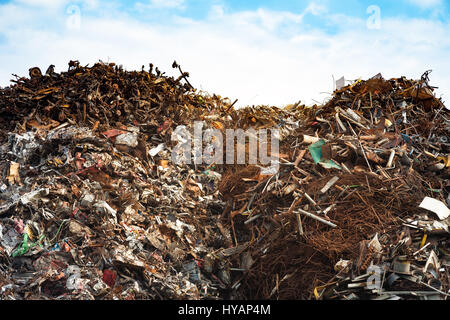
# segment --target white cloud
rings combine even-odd
[[[339,32],[331,35],[316,29],[306,31],[302,21],[306,11],[299,14],[261,10],[229,13],[222,7],[216,7],[205,20],[177,18],[163,24],[142,22],[111,11],[111,17],[95,18],[83,14],[80,30],[65,30],[65,17],[36,17],[35,11],[10,7],[0,7],[0,27],[7,39],[7,45],[0,48],[0,85],[7,85],[11,72],[27,76],[29,68],[36,65],[45,70],[49,64],[55,64],[58,70],[66,70],[68,60],[77,59],[83,64],[94,63],[100,59],[104,61],[113,61],[129,69],[137,69],[151,62],[169,74],[178,75],[171,67],[173,60],[179,62],[185,70],[190,72],[192,84],[201,89],[239,100],[239,105],[254,104],[268,104],[281,105],[301,100],[307,103],[322,101],[329,96],[320,92],[331,92],[333,88],[332,75],[338,78],[343,75],[348,79],[367,78],[381,72],[386,78],[404,76],[418,79],[425,70],[433,69],[431,76],[432,84],[440,87],[448,101],[450,96],[450,62],[447,55],[450,51],[449,24],[425,20],[383,19],[383,28],[379,30],[368,30],[364,19],[349,18],[345,16],[329,15],[325,17],[332,24],[339,24]],[[52,18],[61,27],[51,29],[33,28],[40,20]],[[289,34],[280,36],[279,28],[286,24],[290,26]]]
[[[304,13],[310,13],[314,15],[319,15],[324,14],[327,12],[327,8],[324,6],[313,2],[308,5],[309,6],[305,9]]]
[[[212,5],[210,10],[209,13],[209,18],[215,19],[219,19],[224,17],[225,11],[224,6],[222,5]]]
[[[161,8],[178,8],[183,7],[184,3],[184,0],[150,0],[150,5],[154,7]]]
[[[301,23],[306,15],[311,14],[316,16],[326,13],[326,8],[313,2],[304,10],[304,11],[298,14],[285,11],[276,11],[259,8],[253,11],[243,11],[232,14],[226,14],[223,6],[219,5],[212,5],[210,13],[210,19],[214,19],[217,24],[217,19],[221,19],[223,24],[232,21],[233,25],[250,26],[255,26],[272,31],[276,30],[281,25],[297,25]]]
[[[413,4],[422,8],[430,8],[435,7],[442,4],[442,0],[409,0],[407,1]]]
[[[21,4],[29,5],[33,6],[46,7],[58,7],[68,2],[69,1],[63,0],[17,0],[16,3]]]

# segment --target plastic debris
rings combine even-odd
[[[439,218],[441,220],[447,219],[450,215],[450,210],[443,202],[429,197],[425,197],[423,201],[421,202],[420,207],[426,209],[435,213]]]

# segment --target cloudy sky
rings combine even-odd
[[[370,77],[381,72],[385,78],[398,77],[419,78],[424,71],[432,69],[431,84],[439,87],[438,93],[448,104],[450,97],[450,0],[372,0],[368,1],[346,0],[267,0],[263,1],[245,0],[142,0],[138,1],[120,0],[12,0],[8,1],[0,0],[0,86],[8,86],[13,73],[27,76],[29,67],[38,66],[45,72],[48,65],[55,64],[57,71],[66,70],[69,59],[78,60],[84,65],[92,64],[99,60],[120,63],[127,69],[139,69],[151,62],[170,75],[177,75],[170,65],[175,59],[184,70],[190,72],[192,84],[202,90],[239,100],[238,105],[257,104],[281,105],[300,101],[310,104],[328,99],[333,89],[333,80],[343,76],[350,80]]]

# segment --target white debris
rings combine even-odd
[[[428,197],[425,197],[419,207],[433,212],[438,216],[440,220],[443,220],[447,219],[450,215],[450,209],[442,202],[436,199]]]

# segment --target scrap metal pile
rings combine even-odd
[[[385,80],[379,75],[366,81],[359,81],[335,91],[331,100],[323,106],[307,107],[299,103],[282,108],[260,106],[236,109],[229,99],[199,93],[187,82],[188,75],[175,63],[181,74],[178,78],[167,77],[157,69],[129,72],[114,64],[98,63],[90,67],[71,61],[67,72],[55,73],[51,66],[44,76],[38,68],[30,69],[30,78],[17,78],[14,85],[0,90],[0,299],[447,299],[449,294],[450,248],[450,113],[428,84],[428,72],[415,82],[404,78]],[[227,129],[279,129],[280,135],[277,170],[267,170],[260,164],[175,164],[170,155],[177,142],[171,140],[177,127],[192,128],[196,120],[223,133]]]

